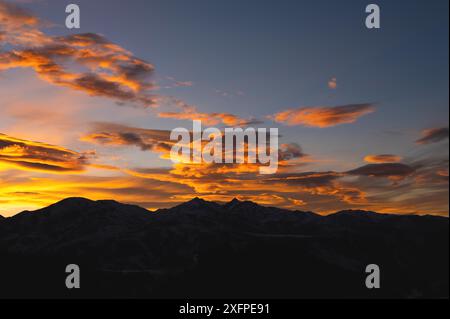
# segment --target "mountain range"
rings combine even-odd
[[[152,212],[137,206],[123,204],[110,200],[94,201],[82,198],[69,198],[34,212],[26,211],[9,218],[0,218],[0,298],[276,298],[449,298],[449,225],[447,217],[408,215],[392,215],[360,210],[347,210],[324,216],[312,212],[292,211],[235,199],[225,204],[210,202],[197,198],[172,208]],[[81,270],[81,289],[67,289],[65,285],[65,269],[67,264],[78,264]],[[381,289],[368,289],[365,284],[366,274],[365,269],[368,264],[378,264],[381,272]]]

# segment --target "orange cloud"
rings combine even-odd
[[[16,68],[31,68],[37,73],[39,77],[52,84],[65,87],[84,92],[92,96],[100,96],[110,98],[123,103],[127,102],[147,106],[156,106],[156,99],[149,91],[155,88],[150,78],[154,70],[153,65],[136,57],[130,52],[111,42],[101,35],[90,33],[61,36],[48,36],[40,30],[42,23],[33,15],[15,5],[0,1],[0,41],[12,46],[13,50],[0,53],[0,71]],[[71,69],[84,70],[80,72]]]
[[[449,175],[449,170],[441,169],[443,170],[438,170],[437,175],[443,177],[447,177],[448,179]]]
[[[242,119],[234,114],[226,113],[207,113],[199,112],[195,106],[190,106],[180,100],[169,97],[160,96],[153,93],[157,86],[151,79],[154,72],[154,65],[136,57],[130,52],[100,35],[93,33],[76,34],[64,36],[50,36],[43,33],[39,28],[43,25],[35,16],[12,4],[7,4],[0,0],[0,41],[12,46],[13,50],[0,53],[0,72],[16,68],[32,68],[40,78],[54,85],[60,86],[83,92],[91,96],[107,97],[121,103],[131,103],[147,107],[158,107],[162,103],[169,101],[182,111],[174,112],[160,112],[159,117],[186,120],[200,119],[208,125],[214,125],[220,123],[231,126],[247,125],[256,121]],[[177,81],[170,77],[175,86],[193,86],[191,81]],[[28,40],[23,39],[24,34],[28,34]]]
[[[434,128],[423,130],[421,134],[423,136],[415,142],[418,144],[427,144],[436,143],[444,140],[449,138],[449,128],[447,127],[444,127],[440,128]]]
[[[328,85],[329,88],[332,89],[336,89],[337,87],[337,80],[334,76],[333,78],[329,80]]]
[[[317,127],[322,128],[336,126],[336,125],[352,123],[362,116],[374,112],[374,107],[370,104],[354,104],[352,105],[347,105],[331,107],[306,107],[286,110],[269,117],[274,120],[274,121],[292,126],[295,125],[302,125],[310,127]]]
[[[126,126],[118,124],[108,123],[102,123],[98,122],[93,125],[92,133],[84,135],[81,139],[82,141],[97,144],[115,146],[135,146],[144,151],[151,151],[166,154],[170,153],[171,148],[175,141],[170,141],[170,131],[164,130],[145,129]]]
[[[38,28],[43,22],[26,10],[19,7],[11,3],[0,0],[0,41],[16,45],[34,45],[37,43],[43,43],[47,41],[45,36]]]
[[[4,1],[0,1],[0,20],[4,26],[12,29],[13,27],[18,28],[25,26],[34,26],[39,23],[39,19],[31,14],[27,11],[12,4]]]
[[[79,153],[60,147],[37,142],[28,141],[19,139],[2,134],[0,134],[0,164],[0,170],[6,168],[15,167],[24,170],[37,171],[53,173],[79,172],[83,171],[88,162],[88,158],[89,154],[85,154]]]
[[[250,122],[230,113],[209,113],[191,112],[187,113],[171,112],[162,112],[157,115],[162,118],[166,118],[182,120],[200,120],[206,125],[216,125],[222,123],[228,126],[241,126],[248,125]]]
[[[159,104],[168,107],[176,108],[176,111],[168,112],[161,112],[157,114],[161,118],[167,118],[181,120],[201,120],[206,125],[211,125],[224,124],[228,126],[246,126],[251,124],[260,123],[260,121],[252,119],[244,119],[236,115],[229,113],[208,113],[200,112],[195,105],[191,105],[179,99],[168,96],[159,96],[158,99]]]
[[[134,146],[139,148],[143,151],[148,151],[160,153],[162,159],[171,159],[171,148],[178,142],[170,139],[171,132],[167,130],[146,129],[133,127],[112,123],[103,123],[99,122],[93,124],[91,132],[81,137],[81,141],[95,144],[119,147],[128,146]],[[242,160],[243,164],[229,165],[231,164],[216,164],[210,165],[202,164],[203,168],[198,171],[198,165],[193,165],[197,174],[205,173],[210,174],[212,169],[222,172],[257,172],[261,166],[266,165],[259,162],[253,164],[248,162],[248,141],[244,141],[244,152]],[[282,143],[278,151],[278,164],[280,171],[288,166],[292,168],[299,165],[298,161],[308,156],[297,143]],[[191,150],[196,147],[199,147],[199,151],[203,153],[205,145],[209,144],[209,140],[203,140],[197,145],[191,141],[190,146]],[[226,155],[225,144],[225,138],[222,134],[222,151],[221,158],[225,159]],[[188,158],[182,158],[181,161],[186,164],[195,164],[192,157]],[[241,155],[236,149],[232,151],[232,156],[236,159]],[[187,165],[182,167],[185,169],[184,174],[189,173],[185,170],[190,166]],[[267,148],[267,154],[270,148]]]
[[[389,154],[385,154],[375,155],[371,154],[364,157],[364,159],[366,162],[373,163],[393,163],[400,162],[402,159],[402,157],[395,155]]]
[[[143,91],[153,86],[144,79],[153,73],[153,66],[131,56],[124,55],[121,49],[114,51],[105,40],[97,40],[98,36],[87,34],[82,36],[92,38],[99,41],[91,48],[81,50],[64,44],[48,45],[38,48],[10,52],[0,53],[0,71],[15,68],[32,68],[43,79],[53,84],[84,92],[92,96],[103,96],[123,102],[137,103],[146,106],[154,106],[156,102],[151,95]],[[75,62],[90,67],[90,72],[76,73],[71,71],[60,61]],[[109,75],[100,70],[110,70]]]

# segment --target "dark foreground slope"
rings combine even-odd
[[[80,198],[71,198],[35,212],[25,212],[10,218],[0,220],[0,298],[35,297],[40,298],[107,297],[148,298],[414,298],[449,298],[449,275],[448,219],[429,216],[399,216],[360,211],[344,211],[325,217],[308,212],[293,212],[235,200],[223,205],[196,199],[176,207],[153,213],[136,206],[125,205],[112,201],[92,201]],[[368,290],[365,285],[365,266],[374,263],[381,267],[381,290]],[[81,269],[81,289],[68,290],[65,285],[65,266],[76,263]]]

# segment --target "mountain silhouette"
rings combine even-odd
[[[262,206],[252,202],[235,199],[222,205],[197,198],[169,209],[162,209],[152,212],[138,206],[122,204],[111,200],[93,201],[82,198],[69,198],[34,212],[26,211],[9,218],[0,218],[0,298],[253,298],[449,298],[448,276],[449,258],[448,235],[448,218],[432,216],[393,215],[357,210],[348,210],[325,216],[313,213]],[[65,286],[65,266],[76,263],[81,269],[81,289],[68,290]],[[381,288],[369,290],[365,285],[365,267],[370,264],[378,264],[381,270]]]

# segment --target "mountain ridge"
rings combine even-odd
[[[198,197],[192,199],[183,203],[174,206],[170,208],[161,208],[153,211],[145,208],[138,205],[122,203],[111,199],[98,200],[94,200],[83,197],[69,197],[56,202],[50,205],[33,211],[27,210],[20,212],[17,214],[7,217],[0,215],[0,220],[7,219],[23,214],[41,212],[53,207],[61,206],[67,204],[71,206],[79,206],[80,208],[87,205],[100,204],[121,205],[129,207],[136,207],[147,211],[150,213],[160,213],[169,211],[178,208],[204,208],[221,207],[231,211],[238,206],[257,207],[263,209],[274,209],[280,211],[308,214],[312,214],[323,217],[343,215],[351,215],[355,216],[359,215],[372,216],[376,216],[380,215],[385,216],[412,216],[446,218],[448,219],[448,216],[426,214],[404,213],[396,213],[398,214],[378,212],[360,209],[347,209],[341,210],[328,214],[322,214],[310,211],[295,210],[263,205],[250,201],[242,201],[234,197],[230,202],[219,203],[212,201],[208,201]]]
[[[444,217],[378,214],[374,212],[348,210],[325,216],[309,212],[294,211],[258,205],[252,202],[235,200],[222,204],[207,201],[197,198],[169,209],[161,209],[153,212],[141,207],[108,200],[94,201],[83,198],[69,198],[34,212],[26,211],[0,221],[0,297],[71,297],[178,298],[287,298],[433,297],[448,298],[448,241],[449,219]],[[76,294],[64,289],[64,268],[71,262],[82,266],[84,288]],[[369,291],[364,286],[365,267],[374,262],[387,271],[383,277],[383,290]]]

